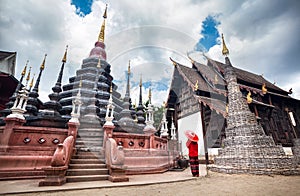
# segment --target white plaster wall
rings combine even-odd
[[[191,130],[195,132],[198,136],[199,138],[198,147],[198,151],[199,155],[203,155],[205,154],[204,147],[203,138],[202,123],[200,111],[196,113],[185,117],[178,120],[178,139],[180,143],[181,141],[183,155],[189,156],[188,155],[188,150],[186,146],[187,138],[184,133],[185,130]]]

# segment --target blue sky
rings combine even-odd
[[[233,65],[239,68],[258,74],[263,74],[265,78],[286,90],[293,88],[292,96],[300,98],[300,58],[299,54],[300,48],[300,19],[299,13],[300,1],[292,0],[242,0],[238,1],[234,0],[223,1],[219,0],[191,0],[187,1],[177,0],[140,0],[136,1],[128,0],[112,0],[108,1],[92,0],[52,0],[47,2],[36,0],[27,1],[21,0],[0,0],[0,50],[17,52],[16,73],[18,79],[27,59],[32,67],[32,72],[37,75],[45,53],[47,53],[46,65],[40,84],[40,98],[44,101],[49,101],[48,95],[56,81],[62,58],[66,45],[69,45],[68,56],[63,78],[63,84],[68,83],[68,79],[76,74],[76,70],[81,67],[83,59],[87,58],[98,36],[106,3],[108,3],[108,17],[106,21],[105,39],[107,58],[107,62],[111,64],[111,74],[119,87],[118,91],[124,96],[126,80],[124,72],[127,70],[128,60],[131,60],[132,74],[132,101],[138,96],[140,75],[143,75],[143,97],[147,97],[148,87],[155,87],[152,92],[153,104],[161,104],[166,98],[169,84],[174,69],[169,57],[187,66],[191,65],[185,54],[195,49],[199,50],[204,47],[206,56],[224,63],[224,58],[221,53],[220,36],[223,32],[230,54],[230,58]],[[196,54],[195,58],[201,56]]]
[[[86,15],[90,14],[92,10],[90,9],[92,8],[93,0],[72,0],[71,3],[71,5],[75,5],[76,9],[76,14],[83,17]]]

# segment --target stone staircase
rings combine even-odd
[[[103,144],[103,132],[102,128],[79,128],[78,134],[75,145],[76,149],[76,154],[72,156],[66,176],[68,182],[82,182],[93,181],[108,180],[108,170],[106,167],[102,144]]]

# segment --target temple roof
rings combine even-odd
[[[258,75],[241,69],[234,67],[233,67],[236,74],[238,80],[246,82],[247,83],[253,84],[256,86],[260,86],[260,87],[265,83],[268,90],[269,91],[270,90],[287,95],[288,93],[288,92],[284,90],[273,84],[267,80],[261,75]],[[206,58],[208,59],[208,65],[214,67],[223,74],[224,74],[225,69],[228,65],[225,64],[211,59],[210,58]],[[239,85],[241,83],[238,81]]]
[[[206,106],[210,107],[211,109],[217,111],[215,112],[222,114],[225,118],[226,114],[226,106],[225,97],[223,101],[212,95],[214,94],[211,93],[220,94],[218,93],[226,94],[226,92],[227,91],[218,89],[210,85],[204,77],[199,74],[199,71],[194,67],[195,68],[190,68],[180,64],[172,59],[171,60],[175,66],[181,76],[182,76],[183,80],[187,82],[189,87],[193,89],[196,83],[198,84],[198,90],[202,91],[209,92],[212,97],[210,97],[200,96],[195,94],[193,95],[196,100],[200,103],[203,103],[205,107]],[[199,68],[206,65],[200,65],[199,63],[198,68]],[[207,72],[209,69],[208,67]]]
[[[226,109],[226,103],[223,101],[216,99],[203,96],[199,96],[195,95],[193,96],[196,97],[198,99],[199,103],[203,103],[205,105],[203,106],[208,106],[211,110],[215,110],[218,114],[222,114],[225,118],[227,114]]]
[[[12,55],[15,55],[17,53],[15,52],[10,52],[4,51],[0,51],[0,60],[2,60]]]
[[[179,72],[183,77],[184,80],[188,83],[191,88],[195,87],[194,86],[197,82],[198,81],[199,90],[209,92],[213,92],[214,90],[211,86],[210,87],[204,79],[197,71],[196,69],[190,68],[183,65],[171,59]]]

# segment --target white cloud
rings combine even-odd
[[[297,9],[299,5],[298,1],[238,1],[234,0],[223,2],[213,0],[193,1],[192,0],[183,2],[179,0],[153,1],[141,0],[133,2],[128,0],[122,1],[111,0],[108,6],[108,14],[106,30],[106,40],[108,61],[112,66],[112,74],[115,80],[124,80],[128,64],[128,59],[132,60],[133,83],[139,81],[139,75],[143,74],[143,81],[171,77],[173,67],[169,59],[169,55],[188,66],[188,62],[184,55],[197,43],[200,37],[201,23],[209,14],[218,16],[221,23],[218,28],[220,32],[224,34],[230,53],[231,62],[234,66],[248,70],[258,74],[264,73],[264,76],[272,82],[275,80],[279,86],[287,90],[292,86],[296,97],[300,99],[300,86],[296,83],[299,79],[299,46],[300,20]],[[0,4],[0,50],[18,51],[16,74],[17,79],[28,58],[35,74],[37,74],[45,52],[48,54],[45,68],[40,85],[40,92],[51,92],[51,87],[55,84],[61,63],[61,59],[65,49],[65,45],[69,44],[68,59],[64,72],[63,83],[68,83],[68,78],[75,75],[75,71],[80,67],[83,59],[87,57],[97,39],[102,20],[102,15],[106,4],[101,1],[94,1],[91,13],[83,18],[75,14],[76,8],[70,5],[69,0],[54,0],[45,2],[37,0],[26,1],[18,0],[2,0]],[[207,53],[211,58],[223,61],[220,45],[216,45]],[[152,99],[159,103],[166,99],[167,92],[153,90]],[[47,95],[40,95],[44,102],[48,100]],[[119,85],[121,94],[124,85]],[[293,79],[285,79],[293,75]]]

